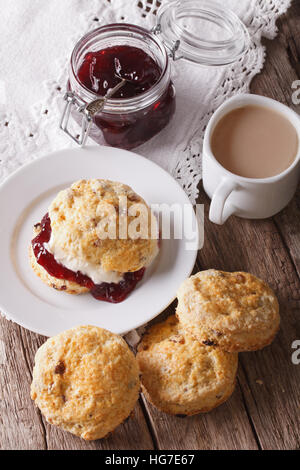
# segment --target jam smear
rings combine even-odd
[[[87,52],[77,72],[78,80],[90,91],[100,96],[104,96],[110,88],[115,87],[124,77],[128,81],[111,99],[132,98],[145,92],[158,82],[162,73],[162,69],[153,58],[141,49],[128,45],[112,46],[99,51]],[[106,142],[112,146],[127,149],[132,149],[142,144],[158,133],[168,124],[175,111],[175,90],[171,80],[158,97],[157,101],[145,107],[138,108],[130,113],[115,113],[103,112],[96,115],[93,119],[95,125],[100,128]]]
[[[75,272],[65,267],[56,261],[53,255],[43,246],[50,241],[52,231],[50,218],[48,212],[43,218],[40,225],[41,232],[32,240],[32,248],[37,261],[51,276],[61,279],[77,283],[81,286],[89,289],[94,298],[112,303],[118,303],[123,301],[133,291],[137,284],[143,277],[146,268],[130,273],[125,273],[123,278],[118,284],[114,283],[106,283],[96,284],[87,276],[79,272]]]

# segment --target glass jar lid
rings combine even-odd
[[[164,2],[158,11],[157,16],[157,24],[154,31],[159,36],[170,53],[174,60],[183,59],[198,64],[209,66],[215,66],[226,65],[235,62],[246,52],[249,42],[249,35],[245,26],[235,13],[226,7],[212,0],[171,0],[168,2]]]

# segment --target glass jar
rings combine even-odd
[[[73,51],[70,62],[68,88],[65,97],[66,105],[61,122],[61,128],[80,145],[84,145],[88,135],[101,144],[106,144],[126,149],[132,149],[144,143],[162,130],[170,121],[175,111],[175,89],[171,79],[171,62],[179,59],[206,66],[220,66],[235,62],[245,53],[248,43],[248,34],[244,25],[234,13],[211,0],[171,0],[163,3],[157,14],[157,23],[152,32],[135,25],[122,23],[103,26],[87,34],[78,42]],[[86,54],[101,51],[111,47],[125,45],[141,49],[152,58],[161,70],[160,78],[145,92],[130,98],[115,98],[108,95],[101,97],[85,86],[78,76],[79,69]],[[75,137],[68,129],[68,121],[70,114],[82,128],[81,135]]]
[[[93,115],[93,124],[90,129],[90,136],[100,143],[102,142],[101,133],[107,144],[121,148],[130,149],[135,147],[150,139],[168,124],[175,110],[175,90],[170,78],[170,62],[165,48],[156,36],[140,27],[128,24],[111,24],[97,29],[83,37],[76,46],[72,54],[69,72],[69,90],[86,103],[90,103],[98,97],[97,95],[83,85],[78,78],[78,71],[83,59],[87,53],[98,51],[114,46],[126,45],[143,49],[159,65],[161,72],[159,80],[146,92],[131,98],[121,99],[112,98],[106,100],[103,110]],[[73,113],[74,118],[80,118],[77,113]]]

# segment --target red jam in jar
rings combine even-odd
[[[100,144],[105,140],[108,145],[126,149],[132,149],[144,143],[162,130],[170,121],[175,111],[175,90],[170,77],[170,68],[169,59],[165,49],[151,32],[134,25],[116,24],[99,28],[86,36],[78,43],[73,52],[71,60],[70,77],[68,89],[86,103],[90,103],[99,97],[103,97],[123,79],[127,80],[124,86],[106,101],[104,108],[94,116],[90,136]],[[72,111],[72,116],[80,124],[82,118]]]
[[[87,53],[78,71],[78,77],[81,83],[91,91],[101,96],[105,96],[109,89],[114,87],[119,83],[122,78],[128,80],[123,87],[114,94],[114,98],[132,98],[146,91],[158,81],[162,71],[158,65],[149,55],[139,48],[124,45],[109,47],[101,51]]]
[[[42,220],[40,226],[40,232],[32,241],[32,248],[37,261],[50,275],[56,278],[74,282],[90,290],[91,294],[98,300],[102,300],[112,303],[117,303],[121,302],[127,298],[129,294],[133,291],[137,284],[143,277],[145,270],[145,268],[135,272],[125,273],[123,278],[118,284],[114,283],[102,283],[97,285],[87,276],[79,272],[73,272],[56,261],[53,255],[45,247],[45,243],[48,243],[51,237],[51,223],[49,215],[47,213]]]
[[[117,147],[129,150],[141,145],[159,133],[169,122],[175,110],[174,95],[171,84],[165,94],[154,104],[145,111],[137,111],[127,116],[122,116],[118,117],[101,115],[94,118],[94,122],[102,131],[106,143],[113,147]]]

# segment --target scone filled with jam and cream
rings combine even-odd
[[[33,238],[30,249],[30,262],[35,273],[47,284],[56,289],[72,294],[81,294],[89,291],[96,299],[116,303],[124,300],[142,278],[146,269],[158,254],[158,227],[156,218],[143,199],[128,186],[121,183],[98,179],[78,181],[69,188],[58,193],[41,222],[35,225]]]

